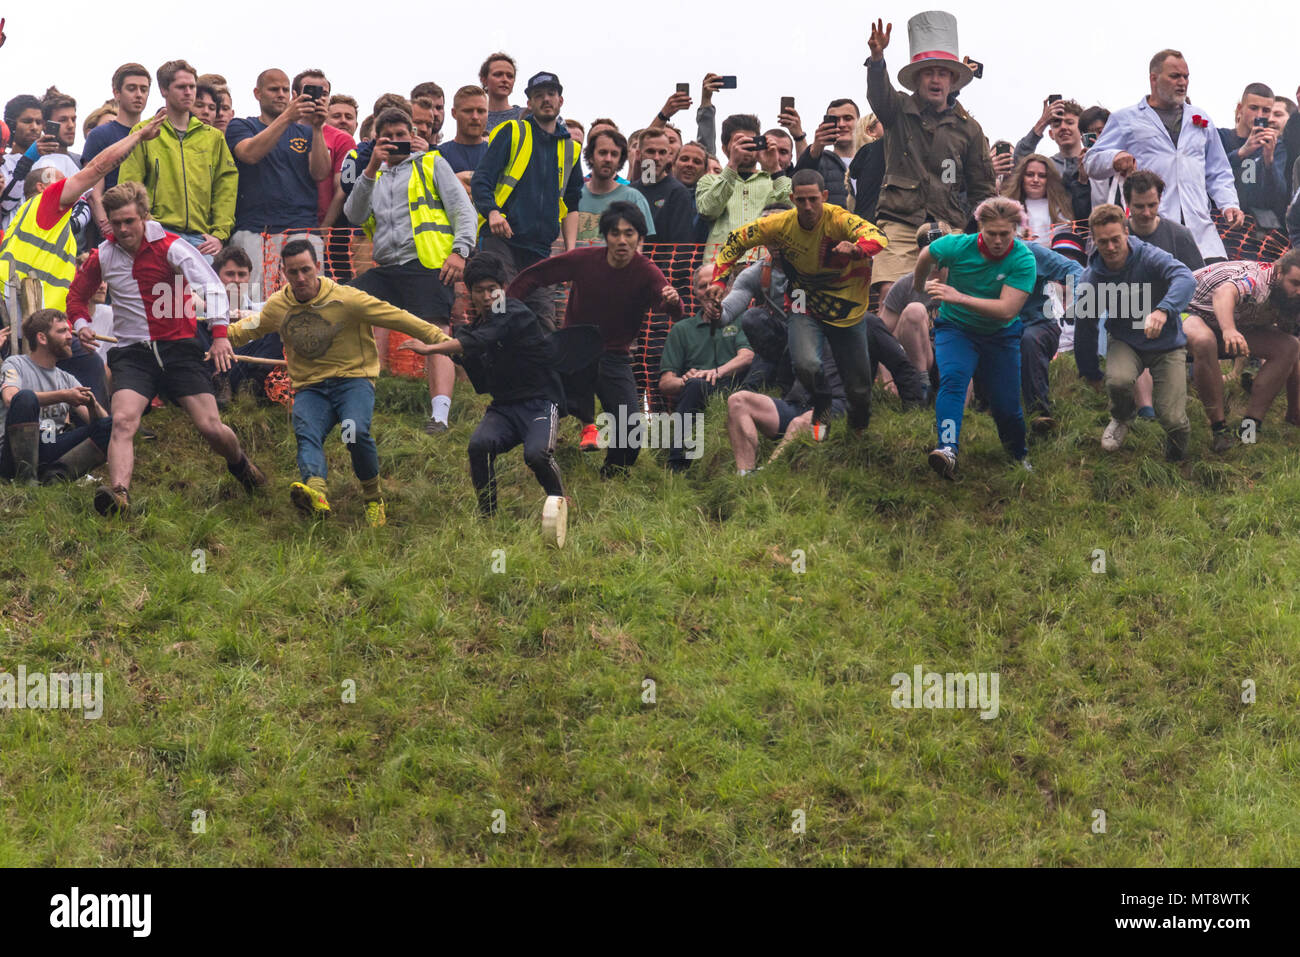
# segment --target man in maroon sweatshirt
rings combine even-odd
[[[600,329],[605,352],[588,372],[565,378],[567,409],[584,423],[581,446],[585,452],[598,448],[594,398],[599,398],[603,409],[619,418],[600,474],[605,478],[626,473],[638,456],[640,446],[622,447],[621,437],[633,430],[633,416],[642,413],[629,349],[642,333],[648,310],[663,306],[674,322],[683,317],[681,298],[657,266],[636,250],[646,234],[646,223],[638,207],[626,202],[612,202],[601,216],[598,226],[607,246],[579,248],[541,261],[520,272],[505,292],[509,298],[524,299],[535,289],[567,281],[571,284],[563,327],[592,324]]]

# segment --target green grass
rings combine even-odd
[[[463,450],[483,400],[458,390],[451,434],[425,437],[421,385],[383,379],[376,422],[391,525],[371,531],[341,444],[330,445],[334,518],[312,528],[287,504],[295,451],[283,412],[239,400],[226,415],[274,482],[271,492],[249,500],[175,410],[150,416],[159,441],[138,444],[133,516],[110,523],[93,514],[90,487],[30,489],[0,484],[0,670],[104,672],[107,701],[100,721],[58,711],[0,711],[0,865],[124,865],[1256,865],[1293,863],[1300,855],[1294,787],[1300,761],[1297,589],[1300,437],[1273,415],[1261,444],[1210,457],[1204,415],[1194,401],[1191,461],[1166,466],[1157,425],[1138,424],[1121,454],[1100,453],[1105,404],[1056,364],[1061,430],[1031,448],[1036,474],[1017,476],[999,451],[991,419],[968,414],[960,482],[944,484],[926,468],[934,417],[881,397],[868,437],[853,441],[840,425],[825,446],[800,445],[754,478],[735,478],[718,401],[709,409],[704,458],[682,479],[645,453],[627,482],[601,483],[567,419],[559,457],[575,499],[568,548],[557,553],[540,542],[540,491],[517,451],[502,459],[502,513],[492,522],[476,518]],[[890,675],[926,670],[1000,673],[1000,716],[985,722],[972,711],[892,709]],[[1106,550],[1106,574],[1092,574],[1093,549]],[[206,573],[191,572],[194,548],[206,550]],[[1105,810],[1107,833],[1092,833],[1093,809]],[[1255,681],[1257,702],[1242,704],[1242,680]],[[642,702],[644,679],[655,681],[656,703]],[[806,553],[806,573],[792,573],[794,550]],[[206,812],[206,832],[191,830],[194,809]],[[492,833],[494,809],[505,811],[505,833]],[[356,682],[356,703],[341,701],[346,679]],[[506,572],[493,573],[494,550],[504,550]],[[801,808],[807,833],[791,831]]]

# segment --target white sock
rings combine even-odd
[[[737,475],[742,477],[748,475],[753,470],[741,468],[737,470]]]
[[[432,398],[432,418],[437,421],[447,425],[451,401],[451,397],[446,395],[439,395]]]

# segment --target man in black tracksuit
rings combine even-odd
[[[468,443],[471,476],[482,514],[491,516],[496,508],[495,457],[523,443],[525,462],[534,473],[547,496],[565,496],[562,478],[554,456],[559,409],[564,395],[557,371],[556,349],[535,314],[521,301],[505,297],[506,266],[492,254],[479,252],[468,261],[463,277],[470,294],[471,323],[455,328],[452,340],[429,345],[410,339],[401,346],[423,354],[453,355],[465,368],[477,392],[491,393],[493,400]]]

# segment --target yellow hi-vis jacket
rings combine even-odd
[[[76,241],[73,235],[71,209],[67,209],[52,229],[44,230],[37,225],[37,209],[40,199],[39,194],[24,202],[15,213],[0,248],[0,287],[32,276],[43,283],[43,308],[65,310],[68,291],[76,273]]]
[[[428,269],[440,269],[453,248],[454,230],[439,195],[434,175],[434,166],[439,153],[431,149],[421,157],[419,162],[411,164],[408,185],[408,202],[413,235],[419,260]],[[372,238],[375,227],[375,216],[373,210],[362,226],[366,236]],[[382,167],[377,173],[376,180],[386,172]]]
[[[511,130],[511,153],[505,172],[494,191],[494,199],[498,209],[503,210],[507,200],[522,177],[532,156],[533,142],[531,123],[527,120],[514,120],[500,124],[490,133],[489,146],[503,130]],[[578,158],[580,146],[575,140],[562,138],[557,140],[557,155],[559,170],[559,219],[562,223],[568,211],[563,198],[569,175]],[[476,230],[482,230],[486,217],[479,215]]]

